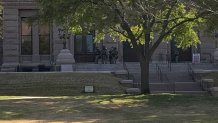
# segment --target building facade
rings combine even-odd
[[[3,36],[4,34],[3,45],[3,67],[13,66],[26,65],[34,66],[42,64],[49,65],[54,65],[56,61],[57,56],[63,47],[63,41],[59,37],[59,27],[54,24],[40,24],[36,23],[29,25],[27,21],[29,17],[33,16],[37,11],[37,5],[35,0],[3,0],[3,7],[4,29]],[[112,40],[109,36],[105,36],[105,40],[99,43],[94,43],[94,35],[92,33],[85,35],[81,35],[71,34],[69,38],[66,43],[68,48],[74,56],[76,62],[94,62],[94,55],[95,47],[100,47],[105,46],[109,49],[112,47],[116,47],[118,50],[118,62],[135,62],[137,58],[134,52],[131,48],[128,43],[121,43],[117,41]],[[175,47],[175,45],[173,42],[169,43],[162,43],[156,51],[152,57],[152,62],[159,61],[166,61],[169,57],[171,61],[177,62],[190,61],[191,63],[193,53],[200,53],[202,62],[212,62],[213,58],[213,53],[217,45],[217,39],[214,37],[211,38],[202,34],[198,34],[201,40],[201,44],[197,47],[190,48],[184,51]]]

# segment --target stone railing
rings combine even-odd
[[[211,88],[215,87],[214,86],[214,80],[212,79],[202,79],[201,81],[201,85],[202,89],[209,92]]]
[[[214,79],[209,78],[205,78],[206,76],[207,75],[214,72],[218,72],[218,71],[210,70],[195,70],[194,73],[194,79],[195,81],[200,83],[201,86],[203,91],[206,91],[213,96],[218,96],[218,86],[217,88],[214,80]]]

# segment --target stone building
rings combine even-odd
[[[0,64],[2,64],[3,60],[3,40],[4,39],[0,38]]]
[[[27,23],[27,19],[36,13],[37,9],[36,5],[35,0],[3,0],[4,33],[3,46],[3,61],[2,68],[11,68],[24,65],[28,66],[36,66],[41,64],[50,65],[55,65],[57,56],[63,47],[63,41],[59,37],[58,27],[54,24],[50,25],[43,25],[35,23],[36,24],[30,25]],[[106,36],[103,42],[97,44],[93,42],[93,38],[94,38],[92,34],[84,35],[78,35],[72,34],[67,42],[67,47],[71,52],[74,56],[76,62],[94,62],[94,49],[96,46],[100,47],[104,45],[109,49],[111,47],[117,47],[119,54],[119,58],[118,60],[120,63],[125,62],[135,62],[137,58],[136,57],[128,43],[122,43],[114,41],[108,36]],[[212,62],[213,57],[213,53],[217,45],[217,38],[210,38],[202,34],[199,34],[201,40],[201,44],[196,48],[190,48],[184,51],[175,47],[175,45],[173,42],[169,43],[162,43],[154,54],[152,58],[152,62],[159,61],[166,61],[166,55],[170,56],[171,60],[177,62],[192,61],[192,53],[200,53],[202,62]]]

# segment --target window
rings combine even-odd
[[[50,33],[49,29],[49,25],[47,24],[42,24],[44,25],[39,25],[39,54],[42,55],[49,55],[50,53],[50,35],[49,31]]]
[[[92,53],[93,51],[93,35],[89,34],[90,35],[84,35],[86,36],[80,35],[76,35],[75,38],[75,52],[78,53]]]
[[[27,22],[27,18],[21,18],[21,41],[22,39],[21,44],[21,54],[24,55],[32,55],[32,26],[30,26]]]

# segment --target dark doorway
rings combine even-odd
[[[75,53],[74,55],[76,62],[94,62],[94,38],[92,34],[87,34],[89,35],[75,35],[74,44],[74,53]]]
[[[176,47],[176,43],[177,42],[173,41],[171,43],[171,58],[172,62],[188,62],[192,60],[192,48],[183,49],[179,48]]]
[[[138,56],[136,52],[131,46],[129,42],[125,41],[124,43],[123,41],[123,58],[124,62],[139,62],[139,60]],[[143,47],[144,46],[140,47],[143,48]]]

